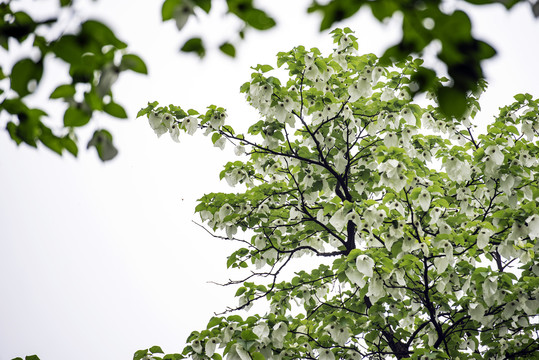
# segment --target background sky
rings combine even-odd
[[[130,359],[136,350],[160,344],[166,352],[180,352],[190,331],[204,328],[212,314],[235,304],[234,289],[224,289],[207,282],[224,281],[235,274],[226,271],[226,256],[233,247],[211,237],[192,222],[197,199],[207,192],[234,191],[224,182],[219,182],[218,175],[226,161],[236,159],[230,148],[223,151],[212,147],[210,140],[200,135],[181,137],[181,143],[176,145],[166,134],[158,140],[145,119],[134,119],[137,111],[153,100],[203,110],[207,105],[214,104],[227,108],[231,125],[241,128],[258,119],[256,112],[248,107],[239,91],[240,84],[250,79],[250,67],[259,63],[274,65],[275,54],[301,44],[309,48],[316,46],[326,53],[332,49],[332,40],[328,33],[318,33],[318,17],[304,14],[309,0],[272,0],[266,8],[278,21],[276,29],[262,33],[250,32],[238,49],[237,59],[229,59],[215,50],[209,52],[204,61],[177,51],[188,36],[203,33],[216,45],[230,39],[237,24],[223,18],[217,3],[210,19],[190,20],[183,34],[178,34],[173,23],[160,23],[160,1],[127,0],[103,1],[83,6],[77,16],[101,18],[147,62],[150,75],[123,74],[113,88],[117,101],[128,110],[129,120],[117,120],[102,116],[94,126],[109,128],[121,153],[112,162],[101,163],[94,152],[81,149],[78,160],[68,155],[60,157],[45,149],[36,150],[23,145],[18,148],[5,131],[0,132],[0,360],[37,353],[42,360],[95,359],[109,360]],[[510,103],[514,94],[525,91],[539,97],[539,43],[539,22],[533,18],[528,4],[522,4],[509,13],[500,5],[475,9],[472,19],[476,37],[493,44],[500,54],[484,65],[490,85],[482,100],[483,111],[477,119],[484,125],[500,106]],[[342,25],[351,27],[359,38],[360,52],[379,54],[400,37],[400,23],[398,17],[384,25],[374,21],[368,10],[362,12]],[[50,90],[63,80],[55,73],[43,80]],[[92,134],[93,128],[81,135],[82,144]],[[6,118],[1,118],[0,127],[5,128]]]

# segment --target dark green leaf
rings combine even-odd
[[[33,80],[38,84],[43,74],[43,64],[40,62],[36,63],[29,58],[25,58],[16,63],[13,67],[11,73],[10,77],[11,83],[11,88],[18,93],[20,97],[24,97],[34,91],[31,87],[31,81]]]
[[[86,125],[90,120],[91,115],[87,112],[80,109],[72,106],[67,109],[64,115],[64,125],[68,127],[76,127]]]
[[[242,19],[249,25],[258,30],[266,30],[271,28],[275,26],[276,22],[263,11],[258,9],[251,9],[242,16],[238,16]]]
[[[203,10],[207,13],[209,13],[211,9],[211,0],[196,0],[196,5],[197,5]]]
[[[222,44],[219,49],[225,54],[232,57],[235,57],[236,53],[235,47],[231,44],[227,42],[223,44]]]
[[[116,103],[112,102],[109,103],[104,105],[103,110],[110,115],[115,117],[124,119],[128,117],[126,112],[122,106]]]
[[[123,70],[128,69],[142,74],[146,74],[148,73],[146,65],[142,59],[136,55],[132,54],[127,54],[123,55],[122,60],[120,65],[120,69]]]
[[[87,37],[98,43],[101,47],[107,45],[112,45],[117,48],[120,49],[127,47],[127,44],[119,40],[111,29],[104,24],[98,21],[94,20],[88,20],[82,24],[81,29],[81,34],[83,37]]]
[[[26,355],[25,360],[39,360],[39,357],[36,355],[29,355],[31,356],[27,356]]]
[[[441,111],[447,116],[452,116],[458,118],[462,116],[466,110],[467,106],[466,98],[466,94],[462,92],[457,89],[450,87],[440,87],[437,92],[438,101]]]
[[[187,40],[185,44],[181,47],[181,51],[186,52],[193,52],[197,54],[202,59],[205,55],[205,49],[201,38],[192,38],[188,40]]]

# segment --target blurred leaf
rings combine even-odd
[[[165,0],[162,6],[161,13],[163,22],[164,21],[169,20],[173,18],[175,8],[179,5],[181,4],[181,0]]]
[[[61,156],[64,148],[63,144],[62,139],[53,134],[50,128],[47,127],[43,124],[41,124],[41,133],[39,136],[39,140],[47,147]]]
[[[112,102],[109,103],[104,105],[103,110],[110,115],[115,117],[124,119],[128,117],[126,112],[124,108],[120,105],[116,103]]]
[[[72,106],[65,111],[64,116],[64,126],[69,127],[76,127],[85,125],[89,122],[91,115],[88,113],[76,107]]]
[[[197,5],[208,14],[211,9],[211,0],[195,0],[196,4]]]
[[[51,99],[64,98],[72,97],[75,95],[76,91],[74,86],[65,84],[59,86],[51,93],[50,97]]]
[[[119,49],[127,48],[127,44],[119,40],[111,29],[104,24],[98,21],[94,20],[88,20],[82,24],[81,29],[81,35],[89,38],[97,42],[100,46],[111,45]]]
[[[30,82],[33,80],[38,84],[43,74],[43,64],[40,62],[36,63],[28,58],[26,58],[19,61],[13,66],[10,77],[11,83],[11,88],[18,93],[21,98],[31,93],[34,89],[29,89]]]
[[[102,129],[103,130],[96,130],[93,135],[92,139],[88,143],[87,148],[95,147],[98,153],[98,155],[102,161],[108,161],[112,159],[117,156],[118,152],[114,146],[112,142],[113,139],[111,134],[107,131]]]
[[[78,147],[75,141],[72,139],[67,135],[61,138],[61,142],[64,148],[74,156],[77,157],[78,153]]]
[[[234,58],[236,53],[235,47],[231,44],[227,42],[220,46],[220,50],[225,54],[229,56]]]
[[[63,35],[60,39],[56,41],[51,44],[51,48],[54,54],[61,59],[71,64],[75,64],[80,62],[82,55],[84,51],[78,37],[74,35]]]
[[[13,38],[20,42],[24,41],[28,35],[34,33],[36,29],[37,25],[31,17],[25,12],[20,11],[13,13],[13,21],[11,22],[5,21],[3,17],[0,20],[0,45],[7,49],[8,49],[8,38]],[[3,9],[8,15],[10,11],[9,7],[7,9]],[[0,6],[9,6],[8,4],[3,4]],[[4,16],[4,13],[0,14]]]
[[[205,49],[201,38],[191,38],[181,47],[181,51],[184,52],[193,52],[197,54],[202,59],[205,55]]]
[[[437,94],[439,104],[440,108],[444,114],[448,116],[452,116],[458,118],[462,116],[466,110],[467,106],[466,98],[466,94],[453,87],[447,87],[443,86],[438,89]]]
[[[276,22],[263,11],[258,9],[251,9],[242,16],[238,16],[242,19],[249,25],[254,28],[260,30],[266,30],[271,28],[275,26]]]
[[[142,59],[136,55],[132,54],[125,54],[122,58],[120,66],[120,69],[123,70],[128,69],[138,73],[144,74],[148,73],[146,65]]]

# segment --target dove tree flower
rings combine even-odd
[[[464,118],[447,117],[440,111],[435,97],[415,104],[409,87],[422,61],[410,58],[390,65],[372,54],[358,55],[356,37],[347,29],[333,31],[336,49],[328,56],[301,46],[278,54],[277,65],[288,71],[288,79],[278,79],[270,65],[257,65],[251,78],[240,90],[259,114],[245,133],[234,131],[234,115],[212,104],[204,113],[175,106],[161,107],[152,102],[138,114],[147,115],[151,128],[158,133],[177,129],[188,134],[201,133],[235,157],[219,175],[232,186],[241,186],[240,192],[212,193],[200,197],[196,211],[209,231],[218,239],[237,242],[238,248],[228,256],[227,267],[251,270],[247,276],[224,285],[237,286],[238,304],[211,318],[205,330],[192,332],[182,353],[164,355],[166,359],[322,359],[417,359],[430,358],[533,359],[539,350],[539,244],[539,183],[538,100],[527,94],[518,94],[512,104],[505,106],[481,134],[472,126],[480,105],[476,94],[467,95],[469,110]],[[305,256],[311,267],[291,273],[283,270]],[[254,314],[254,302],[267,305],[264,313]],[[151,349],[136,353],[144,357]],[[432,86],[444,85],[440,78]]]

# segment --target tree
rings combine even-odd
[[[0,45],[9,51],[9,40],[32,43],[32,47],[39,55],[36,60],[28,53],[27,57],[18,61],[9,70],[0,68],[0,79],[9,78],[10,86],[0,90],[0,95],[5,94],[0,105],[0,113],[5,113],[10,119],[6,127],[12,139],[19,144],[23,142],[35,147],[40,142],[60,155],[65,150],[76,156],[78,152],[77,128],[87,126],[96,112],[104,112],[118,118],[127,118],[125,110],[115,102],[111,86],[121,72],[128,70],[146,74],[147,70],[142,58],[127,52],[127,44],[117,38],[113,31],[103,23],[95,20],[81,21],[72,16],[78,26],[59,33],[54,29],[65,26],[59,20],[61,13],[77,13],[72,0],[59,0],[56,15],[48,20],[30,16],[34,3],[11,0],[0,5]],[[314,0],[306,12],[321,14],[320,30],[330,29],[335,23],[353,16],[364,6],[368,6],[377,20],[384,21],[398,13],[403,15],[402,39],[386,51],[381,61],[382,66],[405,58],[411,54],[420,54],[430,44],[438,40],[442,46],[438,56],[447,67],[451,81],[435,88],[440,108],[445,115],[459,117],[465,112],[467,92],[478,90],[477,85],[483,77],[482,61],[496,55],[495,48],[472,35],[472,24],[466,12],[461,10],[445,11],[441,1],[399,1],[389,0],[367,1],[335,0],[320,2]],[[52,57],[69,66],[70,83],[62,84],[50,94],[50,99],[61,99],[67,104],[63,117],[63,126],[49,126],[46,121],[47,109],[32,108],[25,98],[35,92],[45,71],[51,72],[49,64]],[[236,37],[221,44],[219,48],[224,54],[235,57],[236,47],[249,28],[264,31],[276,26],[276,20],[250,0],[226,0],[226,14],[241,24]],[[162,6],[162,21],[174,21],[180,31],[190,19],[212,11],[212,0],[164,0]],[[106,129],[96,129],[87,147],[95,146],[101,159],[108,160],[114,157],[117,151],[112,143],[112,136]],[[412,90],[412,96],[434,87],[436,73],[428,67],[419,67],[415,74],[417,87]],[[188,39],[181,47],[181,51],[203,56],[207,53],[203,34]],[[502,4],[508,9],[523,1],[467,0],[468,4],[479,5]],[[535,18],[539,15],[539,1],[529,1]]]
[[[465,118],[448,117],[441,112],[432,87],[422,105],[412,102],[410,86],[423,61],[409,57],[385,67],[374,54],[356,55],[356,39],[349,29],[332,31],[336,47],[333,53],[325,57],[315,48],[308,50],[301,46],[277,55],[277,66],[286,68],[289,77],[284,80],[272,75],[273,66],[260,64],[240,90],[261,115],[245,132],[237,132],[227,122],[226,109],[211,105],[205,113],[172,105],[159,107],[156,101],[140,111],[158,136],[168,133],[177,142],[184,132],[191,135],[202,131],[217,148],[233,147],[240,160],[228,162],[219,177],[242,190],[236,193],[210,193],[203,196],[195,210],[215,238],[238,243],[238,249],[227,258],[227,267],[247,271],[240,280],[231,280],[224,285],[237,286],[238,304],[211,318],[205,330],[192,332],[182,353],[164,354],[159,346],[135,352],[134,359],[243,359],[417,359],[440,358],[463,359],[535,359],[538,351],[539,267],[538,257],[539,215],[538,205],[539,101],[528,94],[517,94],[513,104],[503,107],[483,133],[475,129],[474,119],[480,108],[477,95],[468,94]],[[254,304],[267,307],[266,313],[243,313]],[[447,79],[436,79],[435,86],[443,86]]]

